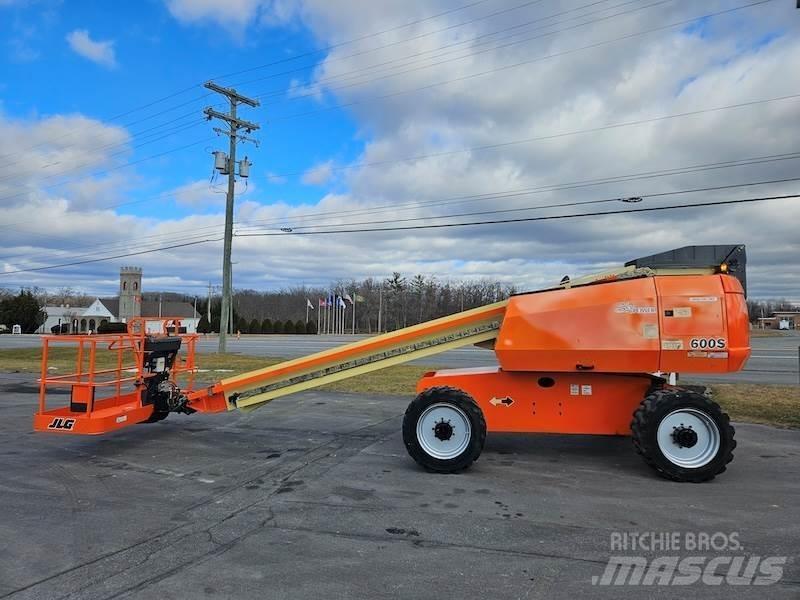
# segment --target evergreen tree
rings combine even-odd
[[[272,328],[273,326],[271,321],[269,318],[265,318],[262,322],[260,328],[260,333],[264,334],[268,334],[272,333]]]
[[[259,321],[256,319],[252,319],[248,327],[248,333],[255,334],[260,333],[261,327]]]
[[[272,329],[271,333],[276,334],[283,333],[283,323],[279,320],[277,320],[272,323]]]
[[[305,329],[305,333],[308,334],[316,334],[317,332],[317,323],[313,320],[309,320],[307,324],[306,322]]]
[[[33,333],[46,321],[46,313],[42,310],[42,306],[37,298],[31,291],[25,290],[21,290],[18,295],[8,297],[0,301],[0,322],[6,325],[10,329],[15,325],[20,325],[23,333]]]

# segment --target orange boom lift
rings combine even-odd
[[[573,280],[565,277],[557,287],[515,295],[509,299],[222,380],[208,387],[193,388],[196,336],[183,333],[178,319],[133,320],[124,334],[89,336],[44,336],[39,406],[34,418],[34,430],[66,434],[101,434],[135,424],[159,421],[173,412],[185,413],[254,410],[275,398],[474,343],[494,350],[499,367],[434,371],[424,374],[403,419],[403,438],[409,454],[426,469],[450,473],[468,467],[481,453],[487,431],[631,435],[637,452],[661,475],[677,481],[705,481],[724,471],[735,447],[734,432],[725,413],[707,396],[675,385],[677,373],[723,373],[741,370],[750,353],[745,290],[745,246],[728,246],[691,246],[630,261],[622,268]],[[65,343],[77,346],[76,371],[67,375],[50,375],[47,362],[52,346]],[[70,389],[70,404],[56,408],[47,407],[47,390],[58,386]],[[100,351],[111,356],[99,361]]]

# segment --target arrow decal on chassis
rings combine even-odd
[[[500,398],[494,397],[488,402],[494,406],[502,405],[507,407],[513,405],[514,401],[511,397],[507,396]]]

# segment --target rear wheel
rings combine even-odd
[[[448,387],[433,387],[422,392],[412,401],[406,411],[403,422],[403,439],[408,452],[417,463],[432,471],[447,473],[460,471],[471,465],[479,456],[483,448],[486,432],[486,425],[482,412],[472,397],[462,390]]]
[[[736,446],[734,429],[730,424],[728,415],[714,402],[704,395],[686,390],[672,389],[654,391],[646,397],[635,412],[631,426],[633,443],[637,451],[649,465],[665,478],[683,482],[700,482],[709,480],[726,470],[726,466],[733,458],[733,451]]]

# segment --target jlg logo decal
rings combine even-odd
[[[52,422],[48,425],[47,429],[58,430],[72,430],[75,424],[76,420],[69,418],[54,418]]]
[[[690,342],[690,349],[724,349],[726,346],[726,340],[723,338],[693,338]]]

